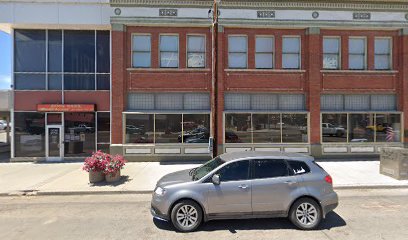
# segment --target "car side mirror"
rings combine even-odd
[[[220,185],[220,176],[218,174],[214,174],[212,177],[212,183],[216,185]]]

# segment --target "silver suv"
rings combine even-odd
[[[327,213],[336,208],[338,204],[338,196],[333,190],[331,177],[318,165],[314,161],[313,157],[297,154],[292,154],[268,152],[257,152],[251,151],[222,154],[197,168],[175,172],[167,175],[159,180],[154,191],[151,204],[151,213],[156,218],[169,221],[180,231],[185,232],[193,231],[204,221],[219,219],[287,217],[299,228],[307,230],[316,228]]]

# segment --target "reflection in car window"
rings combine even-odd
[[[200,179],[215,169],[219,166],[223,164],[225,162],[219,157],[217,157],[213,159],[204,164],[198,168],[194,170],[193,178],[193,181]]]
[[[308,173],[310,172],[310,168],[308,167],[306,163],[300,161],[288,160],[288,162],[290,166],[293,171],[293,174],[296,175]]]
[[[254,179],[267,178],[280,177],[289,175],[288,174],[288,168],[284,160],[278,159],[256,159],[258,160],[254,160],[253,171],[254,176],[253,177]]]
[[[249,176],[249,160],[243,160],[241,161],[233,162],[225,166],[221,169],[219,170],[217,174],[219,174],[221,182],[230,181],[247,180]]]

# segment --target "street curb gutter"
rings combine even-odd
[[[0,193],[0,197],[15,196],[57,196],[80,195],[100,195],[123,194],[152,194],[153,190],[120,190],[118,191],[60,191],[46,192],[38,191],[30,193],[20,192]],[[372,190],[379,189],[408,189],[408,185],[362,185],[358,186],[340,186],[334,187],[334,190],[355,190],[374,189]]]

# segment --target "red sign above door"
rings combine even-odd
[[[94,112],[95,110],[95,104],[38,104],[37,107],[37,111],[42,112]]]

